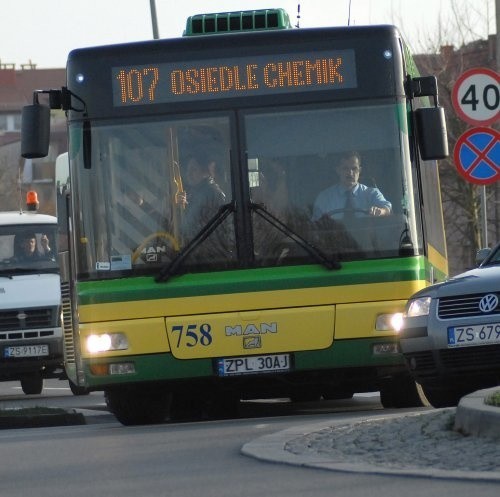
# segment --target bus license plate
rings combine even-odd
[[[218,375],[222,376],[252,374],[272,372],[290,371],[290,358],[289,354],[277,354],[275,355],[253,356],[244,357],[226,358],[218,359]]]
[[[492,323],[490,324],[452,327],[448,328],[448,347],[459,347],[480,345],[493,344],[500,344],[500,323]]]
[[[28,357],[49,356],[49,346],[45,344],[36,344],[34,345],[11,346],[4,348],[4,357],[9,358],[21,358]]]

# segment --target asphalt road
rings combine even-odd
[[[32,494],[42,497],[105,495],[132,497],[147,495],[175,497],[248,496],[290,497],[310,495],[317,497],[364,497],[372,495],[388,497],[412,496],[468,497],[472,494],[484,497],[499,496],[500,483],[491,481],[450,480],[410,476],[349,473],[261,461],[241,454],[242,447],[254,440],[290,429],[299,434],[301,426],[309,426],[313,423],[340,423],[378,418],[389,413],[382,408],[377,394],[367,394],[344,401],[293,404],[282,399],[272,401],[250,402],[244,404],[240,419],[186,423],[168,423],[152,426],[124,427],[106,413],[102,393],[93,393],[87,396],[73,396],[65,382],[50,379],[40,396],[25,396],[16,382],[0,383],[0,408],[10,405],[44,405],[101,411],[100,422],[77,426],[0,430],[0,496],[18,497]],[[397,417],[421,410],[391,411]]]

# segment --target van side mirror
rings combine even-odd
[[[21,135],[21,156],[25,158],[37,158],[46,157],[48,154],[50,135],[50,107],[41,104],[35,103],[36,104],[24,106],[22,110]]]
[[[420,152],[423,160],[432,160],[443,159],[449,156],[446,123],[444,110],[441,106],[420,108],[415,110],[417,129],[417,135]]]

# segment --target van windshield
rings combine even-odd
[[[57,225],[9,225],[0,227],[0,272],[15,270],[45,270],[52,271],[58,269],[56,239]]]

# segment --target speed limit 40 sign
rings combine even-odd
[[[475,68],[464,72],[459,78],[453,87],[452,98],[453,105],[458,115],[466,122],[473,125],[487,126],[497,121],[500,116],[500,75],[496,72],[487,68]]]

